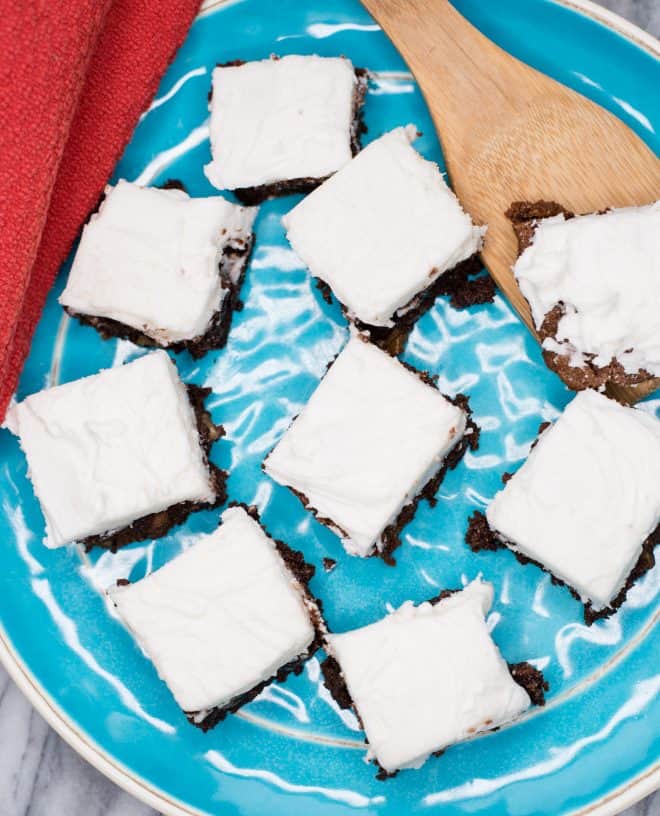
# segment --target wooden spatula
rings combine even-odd
[[[362,0],[365,6],[391,39],[412,70],[424,94],[440,137],[451,182],[464,207],[477,222],[489,224],[482,257],[491,275],[530,329],[534,331],[530,311],[510,269],[517,255],[517,242],[505,212],[514,200],[555,200],[576,213],[597,211],[612,206],[642,205],[660,197],[660,160],[621,120],[591,101],[524,64],[495,45],[471,25],[445,0]],[[610,385],[618,398],[633,402],[660,386],[660,380],[652,380],[631,388]]]

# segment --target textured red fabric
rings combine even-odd
[[[35,0],[5,4],[0,20],[0,298],[0,419],[15,387],[48,291],[80,228],[95,205],[142,112],[154,94],[163,73],[182,42],[198,8],[199,0]]]

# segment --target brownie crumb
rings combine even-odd
[[[188,192],[186,187],[182,181],[178,179],[167,179],[163,184],[159,185],[159,188],[165,190],[173,189],[182,191],[186,193]]]
[[[523,688],[528,694],[532,703],[537,706],[545,706],[545,693],[549,688],[549,684],[545,679],[541,671],[537,669],[528,662],[521,662],[514,664],[508,664],[511,675],[516,683]]]
[[[494,535],[487,521],[485,514],[480,511],[475,511],[471,516],[469,520],[465,540],[472,551],[476,553],[486,550],[493,551],[500,549],[504,546]]]
[[[315,286],[320,292],[323,299],[327,304],[331,305],[333,301],[332,291],[329,285],[319,278],[315,278]]]
[[[544,431],[551,427],[552,423],[548,421],[543,421],[539,426],[536,437],[532,443],[530,447],[530,452],[535,449],[540,439],[540,438]]]
[[[388,779],[394,778],[399,773],[399,769],[392,772],[386,771],[378,762],[374,760],[374,764],[378,767],[378,771],[376,774],[376,779],[380,781],[384,781]]]
[[[465,262],[461,263],[441,275],[439,279],[438,294],[449,296],[451,305],[457,309],[461,309],[492,302],[494,298],[496,289],[494,280],[486,273],[482,275],[483,269],[482,264],[478,255],[474,255]]]
[[[501,477],[501,481],[505,486],[510,480],[513,476],[513,473],[509,472],[504,472]]]
[[[325,572],[331,572],[336,566],[337,562],[335,559],[328,557],[323,557],[322,561]]]
[[[131,582],[128,579],[124,578],[118,578],[116,581],[116,586],[125,586],[130,585]]]

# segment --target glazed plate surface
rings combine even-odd
[[[337,305],[327,305],[286,242],[280,218],[299,198],[291,197],[264,204],[256,225],[257,241],[243,292],[245,307],[235,318],[227,347],[195,363],[186,353],[175,357],[184,380],[213,388],[209,403],[228,435],[214,447],[213,460],[230,469],[229,498],[258,505],[270,533],[302,551],[318,569],[311,588],[323,600],[330,628],[340,631],[375,620],[406,599],[421,600],[481,575],[494,583],[496,600],[490,619],[495,640],[509,662],[532,660],[552,684],[547,704],[513,726],[453,748],[418,770],[381,783],[364,760],[364,741],[353,716],[338,711],[321,682],[317,655],[301,675],[266,690],[259,699],[206,735],[188,724],[151,666],[104,603],[100,591],[120,576],[138,580],[217,525],[220,510],[199,513],[164,539],[130,546],[115,555],[71,548],[49,551],[42,546],[44,525],[15,439],[0,430],[0,652],[9,670],[47,719],[91,761],[118,782],[165,813],[333,816],[349,813],[544,816],[615,812],[656,787],[660,731],[657,616],[660,569],[640,580],[619,615],[586,628],[579,603],[534,566],[521,567],[508,551],[472,555],[463,540],[469,513],[485,505],[500,485],[501,474],[519,467],[542,421],[554,419],[571,397],[558,378],[545,368],[536,343],[500,296],[493,304],[456,312],[442,297],[414,329],[402,358],[438,376],[444,393],[468,392],[482,433],[481,447],[450,473],[440,489],[436,508],[422,504],[396,555],[397,566],[346,556],[337,538],[306,513],[296,498],[263,475],[259,464],[311,394],[329,362],[347,340],[347,326]],[[211,8],[197,20],[115,173],[148,185],[180,178],[194,196],[213,193],[201,170],[209,159],[206,96],[214,63],[292,53],[344,54],[374,72],[365,106],[368,141],[394,126],[414,122],[423,133],[416,146],[425,156],[441,162],[441,151],[422,97],[398,54],[356,0],[244,0]],[[626,36],[566,3],[458,0],[456,6],[499,45],[619,114],[657,153],[660,148],[660,70],[641,33],[628,29]],[[49,299],[20,384],[18,397],[116,365],[145,352],[124,341],[105,342],[93,331],[65,318],[56,301],[66,279],[66,265]],[[658,393],[644,402],[643,409],[660,416]],[[329,574],[320,563],[325,555],[338,561]]]

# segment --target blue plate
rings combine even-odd
[[[353,717],[339,711],[320,682],[318,658],[309,661],[303,674],[266,690],[259,699],[206,735],[188,724],[154,671],[98,593],[120,575],[136,579],[175,556],[196,534],[216,526],[219,511],[202,512],[162,540],[130,546],[115,555],[70,548],[50,552],[41,545],[44,525],[15,439],[0,431],[0,579],[1,651],[10,670],[50,722],[111,777],[166,812],[330,816],[358,811],[377,814],[526,814],[609,813],[652,788],[660,744],[658,634],[651,629],[657,612],[659,569],[644,576],[617,616],[588,628],[581,623],[581,605],[537,568],[520,566],[508,551],[474,556],[462,542],[469,513],[484,506],[499,486],[502,473],[520,465],[542,421],[555,418],[571,396],[559,379],[545,368],[536,344],[500,296],[493,304],[456,312],[442,297],[412,332],[404,360],[438,375],[443,392],[468,391],[482,430],[482,443],[443,483],[435,509],[424,504],[406,530],[395,568],[345,555],[336,537],[313,519],[290,493],[263,476],[259,463],[313,391],[326,366],[347,339],[347,327],[338,307],[326,304],[286,242],[279,218],[299,200],[291,197],[263,205],[256,224],[257,242],[244,289],[245,310],[236,315],[227,347],[195,363],[186,353],[175,358],[185,380],[210,386],[213,417],[227,428],[227,437],[214,447],[213,459],[231,469],[230,498],[259,505],[269,531],[302,551],[318,568],[311,589],[323,599],[330,626],[337,632],[370,622],[409,597],[417,601],[481,575],[495,584],[497,598],[490,618],[495,639],[509,661],[530,660],[543,669],[552,687],[546,708],[532,711],[518,724],[453,748],[420,769],[380,783],[364,760],[363,737]],[[424,133],[417,146],[428,157],[441,162],[440,149],[423,98],[396,52],[356,0],[279,0],[243,0],[199,17],[114,174],[151,185],[179,177],[195,196],[213,193],[201,170],[209,158],[206,97],[213,65],[220,60],[261,58],[271,53],[343,54],[375,72],[366,103],[367,140],[399,124],[415,122]],[[587,16],[546,0],[459,1],[459,9],[505,48],[616,112],[658,152],[660,124],[658,63],[648,51]],[[65,318],[56,301],[67,274],[64,268],[49,299],[20,383],[18,397],[116,365],[143,352],[126,342],[103,342],[95,332]],[[330,574],[320,567],[323,555],[338,560]],[[645,410],[660,414],[660,398],[646,402]]]

